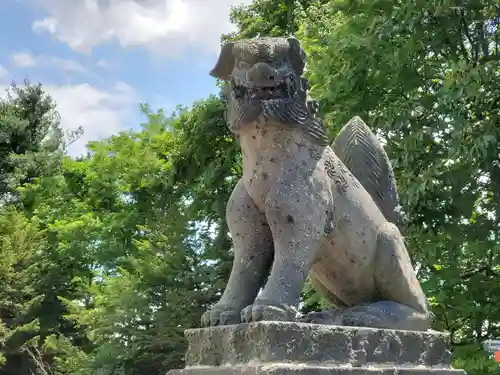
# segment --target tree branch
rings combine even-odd
[[[482,272],[489,271],[487,272],[493,275],[494,275],[498,274],[488,265],[484,265],[477,269],[468,271],[460,275],[460,278],[464,280],[468,280],[469,279],[475,275],[480,273]]]

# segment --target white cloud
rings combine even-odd
[[[229,11],[231,6],[243,3],[248,4],[253,0],[91,0],[39,0],[42,7],[47,13],[46,17],[33,23],[33,29],[38,32],[48,32],[77,51],[88,54],[95,46],[116,39],[123,47],[142,46],[156,53],[175,55],[189,45],[213,54],[219,47],[221,34],[232,31],[234,27],[229,20]]]
[[[41,64],[45,64],[53,66],[61,69],[66,71],[73,72],[86,73],[86,70],[84,66],[78,62],[74,60],[63,59],[55,57],[43,56],[39,56],[39,60]]]
[[[86,73],[85,67],[77,61],[50,56],[40,55],[36,56],[26,51],[19,52],[11,54],[11,59],[16,66],[24,68],[36,67],[50,67],[59,69],[70,72],[77,73]]]
[[[128,121],[138,110],[137,106],[139,102],[138,95],[134,88],[124,83],[118,82],[107,90],[97,88],[87,83],[72,85],[44,85],[45,89],[53,98],[57,104],[57,109],[61,116],[61,124],[64,130],[74,130],[79,126],[83,127],[84,133],[81,138],[70,146],[69,155],[79,155],[85,153],[85,146],[89,141],[107,137],[124,129]]]
[[[100,68],[111,68],[115,65],[112,62],[106,59],[100,59],[96,62],[96,66]]]
[[[13,53],[11,57],[13,62],[16,66],[25,68],[26,67],[31,67],[36,65],[36,61],[35,57],[28,52],[20,52],[16,53]]]

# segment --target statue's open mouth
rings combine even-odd
[[[234,92],[237,99],[246,99],[250,101],[263,101],[281,99],[286,99],[290,98],[291,93],[288,87],[285,83],[281,83],[276,85],[270,86],[252,87],[248,87],[241,85],[234,87]]]

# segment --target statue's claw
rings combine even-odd
[[[211,323],[213,322],[211,318],[212,312],[211,310],[204,313],[201,318],[201,323],[202,327],[208,327],[214,324]]]
[[[231,310],[225,310],[227,311],[223,311],[220,315],[220,325],[226,325],[241,324],[240,315],[238,312]]]
[[[241,323],[239,314],[236,311],[228,309],[214,307],[213,309],[206,312],[202,315],[201,320],[201,325],[204,327],[223,325],[228,325],[237,324]]]
[[[295,321],[296,319],[297,310],[294,307],[285,305],[271,305],[263,304],[255,303],[257,304],[250,305],[244,308],[241,312],[241,321],[247,323],[261,321]]]

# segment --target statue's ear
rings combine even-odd
[[[289,52],[289,56],[292,66],[298,73],[300,75],[302,74],[304,69],[306,60],[306,56],[305,52],[301,46],[299,40],[294,37],[288,37],[287,40],[290,47]]]
[[[233,69],[234,65],[234,59],[233,52],[234,42],[226,42],[222,47],[217,61],[215,67],[211,70],[210,75],[213,77],[226,81],[230,80],[230,75]]]

